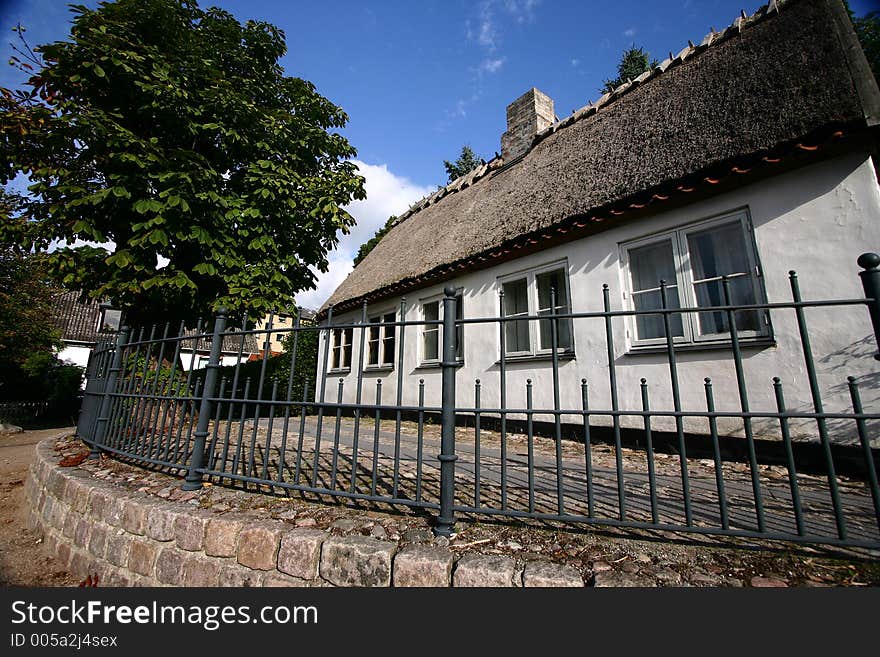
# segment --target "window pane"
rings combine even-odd
[[[540,274],[536,276],[536,281],[538,292],[539,315],[551,315],[552,296],[551,291],[555,287],[556,295],[556,314],[565,314],[570,312],[567,296],[567,287],[565,283],[565,269],[559,269],[553,271]],[[571,349],[571,319],[557,320],[557,347],[561,349]],[[552,326],[550,320],[541,320],[539,323],[540,343],[540,349],[552,349]]]
[[[741,276],[729,280],[731,299],[732,306],[757,304],[755,297],[753,284],[750,276]],[[717,280],[695,285],[697,305],[701,307],[724,305],[722,282]],[[729,326],[726,312],[711,312],[709,313],[699,313],[700,334],[705,335],[729,333]],[[735,313],[737,331],[757,331],[761,328],[759,311],[743,311]]]
[[[395,331],[396,327],[393,325],[387,325],[383,327],[384,331],[383,346],[383,364],[393,364],[395,352]],[[396,315],[392,313],[393,314],[386,315],[384,319],[385,322],[394,322]]]
[[[108,309],[104,311],[103,324],[99,331],[104,332],[114,332],[119,330],[121,319],[121,310]]]
[[[331,369],[337,369],[340,367],[341,339],[341,329],[334,329],[332,333],[332,355]]]
[[[555,287],[557,308],[567,306],[567,291],[565,281],[565,271],[562,269],[536,275],[536,280],[538,291],[538,300],[539,310],[549,309],[551,304],[551,288]]]
[[[370,326],[368,330],[368,365],[377,365],[379,361],[379,350],[380,330],[380,326]],[[379,322],[379,317],[368,319],[371,324]]]
[[[504,316],[528,315],[528,303],[527,282],[525,278],[503,283],[504,301]],[[505,322],[505,349],[507,353],[524,352],[530,351],[530,345],[528,321],[518,321],[514,322]]]
[[[636,315],[636,325],[637,339],[641,340],[666,337],[662,315]],[[662,307],[660,291],[653,291],[633,294],[634,306],[635,310],[641,311],[658,309]],[[684,336],[681,314],[678,315],[670,315],[670,327],[674,337]],[[680,304],[677,287],[673,286],[667,288],[667,307],[672,308],[679,308]]]
[[[343,367],[350,368],[351,364],[353,335],[353,328],[344,329]]]
[[[749,268],[744,237],[740,222],[735,222],[688,234],[687,240],[694,281],[731,274],[748,272]]]
[[[669,284],[675,284],[676,276],[672,244],[668,239],[664,241],[633,249],[628,252],[633,288],[634,292],[648,289],[659,288],[660,280],[664,280]]]
[[[423,361],[434,361],[439,359],[439,326],[436,324],[428,324],[423,326],[422,331],[422,337],[423,343],[422,347]],[[423,313],[425,321],[435,321],[439,319],[439,300],[423,304]]]
[[[426,329],[423,335],[423,356],[425,361],[439,360],[438,349],[438,341],[439,331],[435,326],[434,328]]]
[[[510,316],[520,314],[528,314],[527,282],[525,278],[512,281],[503,284],[504,300],[504,312],[505,316]]]
[[[735,276],[729,280],[732,305],[748,305],[757,303],[752,272],[747,257],[747,246],[741,224],[738,220],[733,222],[688,234],[688,249],[693,272],[695,296],[699,307],[724,305],[722,282],[716,278],[723,276]],[[700,335],[728,333],[727,312],[699,313]],[[758,311],[736,312],[737,330],[757,331],[760,327],[760,320]]]

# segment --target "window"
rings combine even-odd
[[[442,332],[440,324],[426,324],[421,327],[421,334],[422,364],[438,364],[442,356]],[[422,303],[422,319],[427,322],[438,321],[442,319],[442,310],[443,304],[442,299],[433,299]],[[464,362],[463,325],[457,324],[455,334],[455,357],[458,362]],[[455,296],[456,302],[456,319],[460,320],[464,318],[463,305],[463,295],[459,293]]]
[[[765,297],[747,212],[741,212],[623,245],[623,259],[632,310],[654,310],[662,307],[660,280],[666,281],[667,308],[725,306],[722,277],[727,276],[730,286],[731,304],[737,306],[761,303]],[[670,315],[670,328],[675,342],[723,342],[730,338],[727,311]],[[666,339],[662,315],[636,316],[631,324],[632,340],[635,346],[665,343]],[[765,311],[742,311],[735,314],[737,333],[744,339],[769,336],[769,318]]]
[[[98,330],[102,333],[111,333],[119,331],[121,322],[121,311],[117,309],[114,309],[102,303],[100,307],[99,325]]]
[[[331,370],[349,370],[351,365],[353,329],[349,328],[341,329],[333,329],[332,334]]]
[[[371,317],[368,321],[372,325],[368,327],[367,368],[388,368],[393,367],[395,354],[396,334],[394,323],[396,319],[396,312],[392,312]]]
[[[502,313],[505,317],[550,316],[554,314],[567,314],[571,312],[569,298],[567,267],[557,264],[507,277],[500,282],[503,295]],[[551,352],[553,345],[553,324],[551,319],[541,319],[536,322],[523,319],[504,322],[505,356],[532,356]],[[556,343],[558,351],[573,352],[572,323],[571,318],[556,319]]]

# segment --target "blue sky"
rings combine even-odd
[[[367,179],[368,200],[350,207],[359,224],[331,257],[331,272],[320,277],[319,290],[301,294],[297,301],[312,308],[320,305],[350,270],[351,255],[388,218],[446,181],[443,159],[454,159],[464,143],[488,160],[500,149],[500,136],[505,130],[505,106],[534,85],[555,99],[556,114],[561,118],[595,99],[604,78],[614,77],[621,51],[635,43],[660,60],[685,46],[688,39],[697,42],[713,27],[719,29],[731,23],[743,8],[749,15],[764,3],[757,0],[633,0],[564,2],[551,0],[515,0],[384,2],[295,2],[283,0],[218,0],[199,4],[224,7],[242,21],[253,18],[268,21],[286,30],[289,52],[282,61],[287,74],[311,80],[322,94],[345,109],[351,120],[343,132],[358,151],[357,161]],[[71,13],[62,0],[0,0],[0,34],[8,35],[0,44],[4,63],[10,54],[11,26],[21,21],[33,45],[66,37]],[[22,78],[11,67],[0,67],[0,86],[16,86]],[[851,0],[857,16],[879,7],[877,0]]]

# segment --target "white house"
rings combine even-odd
[[[775,2],[667,58],[661,65],[559,121],[550,98],[534,88],[509,105],[501,155],[414,205],[340,286],[317,315],[324,322],[332,305],[332,324],[358,324],[365,301],[370,323],[440,319],[444,286],[456,288],[460,318],[548,314],[555,286],[558,313],[602,312],[604,284],[613,310],[660,308],[659,280],[667,281],[669,306],[703,307],[723,304],[721,276],[729,277],[733,305],[791,302],[789,270],[796,270],[804,299],[863,298],[856,259],[864,251],[880,251],[880,189],[876,159],[880,94],[840,0],[792,0]],[[880,382],[873,329],[864,304],[805,310],[825,411],[851,410],[847,376],[857,376],[866,408],[878,401]],[[751,410],[776,411],[772,377],[782,378],[788,408],[810,413],[814,408],[794,309],[739,312],[736,317]],[[672,319],[682,409],[706,411],[704,378],[711,377],[718,410],[742,409],[725,314],[695,313]],[[640,380],[646,379],[653,409],[674,408],[662,318],[612,318],[612,354],[621,410],[641,410]],[[337,378],[343,378],[345,401],[354,401],[360,361],[365,371],[363,402],[372,402],[375,379],[383,380],[383,400],[393,402],[397,393],[400,327],[367,328],[362,354],[358,327],[332,330],[326,400],[335,402]],[[611,409],[609,360],[604,317],[559,321],[559,407],[580,409],[582,378],[588,381],[591,408]],[[506,408],[524,408],[526,379],[533,380],[535,408],[553,408],[550,322],[522,321],[506,328]],[[475,380],[480,379],[484,406],[499,406],[501,339],[498,323],[464,324],[458,330],[457,406],[472,406]],[[440,405],[439,326],[405,326],[402,401],[416,405],[419,379],[424,379],[427,405]],[[792,421],[794,438],[815,439],[815,421]],[[721,434],[742,435],[742,419],[721,418]],[[755,420],[755,433],[779,433],[777,420]],[[831,426],[832,440],[849,441],[856,428]],[[685,420],[686,431],[707,433],[705,417]],[[641,428],[642,417],[622,417],[623,427]],[[672,418],[653,418],[656,429],[671,429]],[[590,419],[595,424],[610,424],[606,415]]]

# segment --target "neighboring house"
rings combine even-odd
[[[53,322],[60,331],[63,347],[58,355],[61,360],[85,367],[92,349],[99,341],[113,341],[123,321],[121,311],[91,299],[81,300],[79,291],[63,292],[56,298],[53,315]],[[185,370],[202,368],[207,364],[210,352],[210,338],[182,340],[180,354],[181,365]],[[223,366],[245,361],[258,351],[254,335],[247,335],[242,346],[241,338],[225,337],[221,358]],[[183,335],[188,336],[197,335],[194,330],[188,330]]]
[[[458,292],[460,318],[548,314],[551,286],[557,290],[559,313],[603,311],[603,285],[608,284],[611,310],[659,308],[659,279],[667,280],[670,304],[696,307],[722,304],[720,276],[730,276],[734,304],[792,301],[788,270],[797,270],[805,299],[863,298],[855,259],[864,251],[880,251],[880,188],[875,160],[880,112],[880,94],[840,0],[793,0],[776,2],[668,58],[654,69],[557,122],[552,100],[534,88],[509,105],[501,155],[419,202],[404,215],[337,289],[319,313],[321,322],[333,306],[333,323],[358,323],[366,301],[369,321],[432,320],[442,317],[442,291],[451,284]],[[771,377],[782,376],[790,409],[813,411],[795,316],[791,309],[738,314],[745,372],[753,409],[776,410]],[[850,408],[846,375],[877,377],[876,347],[865,307],[810,309],[808,316],[826,411]],[[704,377],[712,377],[718,408],[740,410],[726,318],[715,312],[673,320],[683,408],[705,411]],[[662,319],[614,318],[613,351],[621,409],[640,410],[640,378],[648,380],[653,408],[672,408]],[[559,322],[561,408],[581,408],[581,378],[589,381],[591,407],[611,409],[605,325],[602,318]],[[398,333],[394,326],[369,328],[363,355],[359,351],[358,329],[333,329],[328,363],[332,376],[344,378],[346,402],[354,400],[359,358],[370,381],[383,380],[383,400],[396,398]],[[506,338],[507,408],[524,408],[526,379],[534,379],[535,408],[552,408],[549,322],[508,323]],[[499,406],[500,340],[497,323],[466,324],[458,329],[457,405],[473,405],[475,379],[481,379],[484,406]],[[417,404],[417,379],[425,379],[427,405],[440,404],[440,328],[407,326],[403,359],[403,405]],[[719,431],[741,435],[742,420],[719,418]],[[792,422],[795,437],[815,436],[815,422]],[[706,434],[706,418],[686,421],[686,430]],[[866,406],[877,402],[878,385],[862,388]],[[642,417],[622,417],[624,427],[641,428]],[[672,418],[656,417],[655,428],[670,429]],[[365,385],[364,403],[371,403],[373,387]],[[336,386],[328,383],[326,399],[336,398]],[[778,433],[778,422],[766,420],[766,428]],[[592,418],[590,422],[610,424],[608,416]]]
[[[283,329],[292,329],[295,321],[295,315],[288,313],[272,313],[255,324],[255,330],[268,332],[264,334],[258,333],[258,340],[263,342],[259,345],[259,351],[251,358],[262,358],[263,354],[266,349],[265,340],[268,335],[270,356],[280,355],[284,349],[283,341],[291,332]],[[313,309],[300,308],[299,311],[302,324],[313,323],[316,313]]]
[[[58,354],[60,360],[84,367],[88,364],[89,355],[93,347],[100,341],[112,341],[120,326],[121,312],[91,299],[81,301],[79,291],[63,292],[55,299],[53,313],[53,323],[61,332],[62,348]]]

